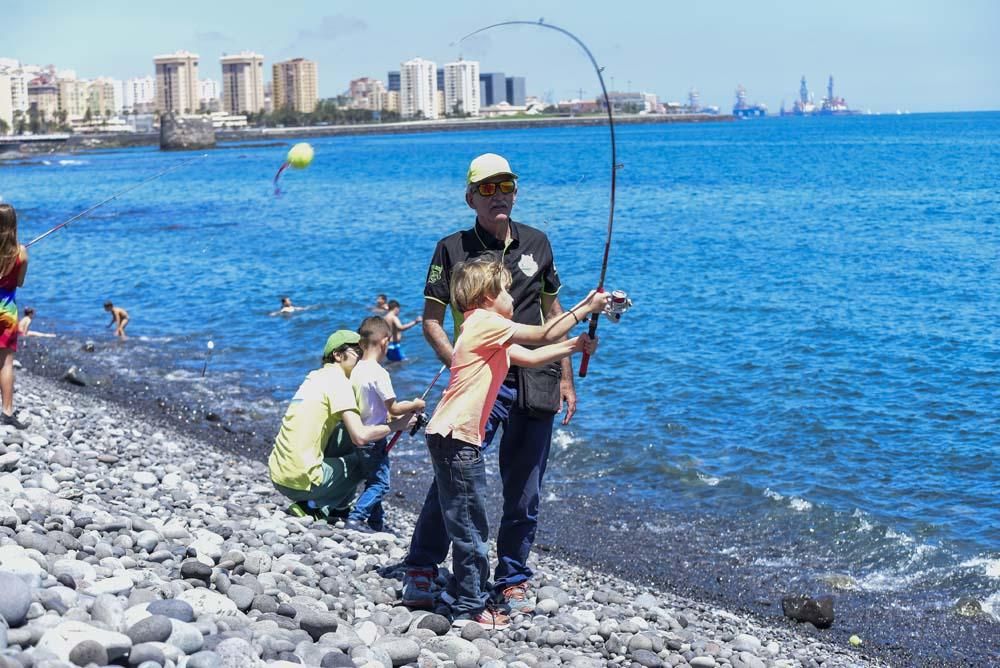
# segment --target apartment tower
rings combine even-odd
[[[275,110],[286,108],[302,113],[312,113],[316,108],[318,101],[318,83],[317,66],[315,62],[301,58],[297,58],[290,60],[273,64],[273,105]]]
[[[229,55],[221,57],[222,71],[222,109],[230,114],[257,113],[265,109],[263,56],[252,52],[242,52],[235,55]]]
[[[154,60],[156,83],[156,109],[161,112],[173,112],[178,114],[193,113],[199,109],[200,99],[198,69],[199,56],[182,50],[170,55],[155,56]]]
[[[426,119],[437,119],[438,113],[435,96],[436,88],[436,63],[416,57],[415,59],[401,63],[400,78],[400,113],[403,118],[422,117]]]
[[[480,105],[480,87],[479,83],[480,75],[479,61],[470,61],[460,60],[444,65],[444,104],[447,115],[465,115],[478,116]]]

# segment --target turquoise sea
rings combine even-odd
[[[601,323],[602,347],[587,379],[578,380],[580,413],[554,436],[547,504],[602,497],[623,510],[622,519],[600,519],[624,536],[676,535],[678,518],[723,529],[699,534],[704,553],[765,579],[771,575],[800,583],[820,583],[831,574],[848,575],[854,590],[920,614],[944,614],[962,597],[973,598],[993,620],[1000,608],[1000,112],[840,118],[791,118],[729,123],[619,126],[618,204],[607,286],[627,290],[636,305],[621,324]],[[222,414],[250,409],[266,433],[307,371],[315,365],[328,332],[357,325],[378,291],[402,301],[404,318],[421,312],[423,279],[436,239],[474,221],[462,197],[468,160],[486,150],[506,154],[522,178],[514,218],[546,230],[553,242],[566,303],[580,299],[597,282],[607,220],[609,156],[607,128],[540,129],[311,139],[317,155],[310,169],[285,172],[280,198],[270,184],[288,145],[228,145],[123,197],[32,248],[29,275],[17,301],[37,308],[36,328],[101,343],[92,361],[161,393],[212,400]],[[132,149],[45,157],[0,165],[0,198],[19,210],[24,241],[94,203],[191,155]],[[418,394],[438,366],[416,328],[404,340],[409,361],[392,369],[400,394]],[[129,342],[113,343],[101,305],[106,298],[131,311]],[[284,294],[309,308],[290,317],[270,317]],[[416,467],[423,462],[417,440],[399,456]],[[203,380],[208,340],[215,346]]]

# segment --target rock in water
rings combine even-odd
[[[160,138],[160,150],[197,150],[216,147],[216,138],[211,118],[207,116],[178,116],[173,113],[168,113],[161,117]]]
[[[74,365],[69,368],[62,377],[63,380],[68,382],[71,384],[79,386],[86,386],[89,384],[89,380],[85,373],[81,369]]]
[[[782,607],[784,615],[798,622],[808,622],[820,629],[830,628],[834,621],[833,597],[827,596],[815,598],[804,595],[792,595],[782,598]]]

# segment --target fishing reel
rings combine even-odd
[[[616,324],[620,322],[622,317],[633,305],[632,301],[623,290],[615,290],[610,293],[611,297],[604,311],[604,315],[612,322]]]
[[[417,433],[428,421],[426,413],[420,413],[416,415],[416,420],[408,433],[411,437],[416,435]]]

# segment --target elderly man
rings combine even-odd
[[[507,160],[496,154],[483,154],[473,160],[467,174],[466,202],[476,213],[475,225],[439,240],[426,277],[423,333],[443,364],[451,365],[453,345],[443,327],[453,266],[486,252],[500,253],[512,275],[513,321],[535,326],[564,312],[556,295],[561,287],[548,237],[539,230],[510,219],[517,195],[516,177]],[[502,518],[497,536],[498,564],[495,571],[493,601],[508,604],[513,612],[530,612],[535,604],[526,584],[533,574],[527,563],[537,526],[540,491],[549,453],[554,415],[565,405],[563,424],[568,424],[576,409],[572,366],[567,358],[553,368],[534,370],[540,372],[528,377],[529,370],[512,367],[500,390],[486,429],[484,446],[489,444],[500,425],[505,426],[498,451],[504,501]],[[431,586],[439,565],[447,556],[449,544],[437,498],[437,487],[432,484],[415,528],[406,562],[403,603],[409,607],[432,608],[435,602]],[[452,310],[456,338],[463,315]]]

